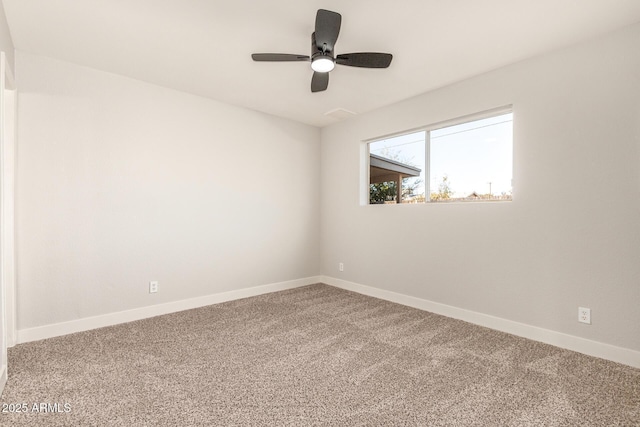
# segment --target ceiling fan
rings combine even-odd
[[[311,92],[319,92],[327,89],[329,80],[329,73],[337,64],[355,67],[370,68],[387,68],[391,63],[392,55],[387,53],[363,52],[334,55],[334,47],[337,40],[341,25],[341,14],[319,8],[316,16],[315,31],[311,36],[311,56],[293,54],[273,53],[253,53],[251,58],[255,61],[280,62],[311,62],[311,67],[314,71],[311,83]]]

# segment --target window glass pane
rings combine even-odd
[[[401,182],[401,203],[414,203],[425,202],[425,131],[414,133],[390,138],[374,142],[369,145],[370,159],[370,203],[374,204],[383,203],[398,203],[398,182]]]
[[[510,200],[512,192],[512,113],[502,115],[435,130],[430,132],[430,192],[432,201],[459,200]]]

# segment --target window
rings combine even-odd
[[[513,116],[511,112],[503,110],[491,115],[477,116],[473,119],[457,121],[452,124],[431,126],[418,131],[374,141],[368,143],[369,173],[369,204],[382,204],[469,201],[507,201],[512,199],[512,128]]]

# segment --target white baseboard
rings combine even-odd
[[[55,337],[128,322],[248,297],[300,287],[316,283],[324,283],[332,286],[464,321],[585,354],[640,368],[640,352],[578,337],[509,320],[390,291],[376,288],[327,276],[316,276],[295,280],[270,284],[177,301],[65,322],[18,330],[17,335],[17,344]],[[6,370],[1,370],[0,375],[0,393],[6,379]]]
[[[138,320],[219,303],[300,287],[321,282],[321,276],[315,276],[306,278],[269,284],[248,288],[230,291],[188,299],[123,311],[31,328],[17,330],[17,344],[70,334],[89,330]]]
[[[478,325],[574,351],[638,368],[640,368],[640,352],[586,339],[493,316],[463,309],[386,290],[376,288],[327,276],[321,276],[321,282],[332,286],[430,312],[461,320]]]

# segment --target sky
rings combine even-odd
[[[510,194],[512,175],[512,113],[507,114],[438,129],[430,130],[430,168],[428,181],[425,177],[426,167],[425,139],[428,132],[420,131],[370,143],[370,153],[400,161],[420,168],[422,184],[414,193],[419,194],[425,192],[425,182],[430,184],[430,192],[436,192],[444,176],[448,177],[449,185],[453,193],[452,197],[466,197],[472,193],[485,194],[490,192],[494,195]]]

